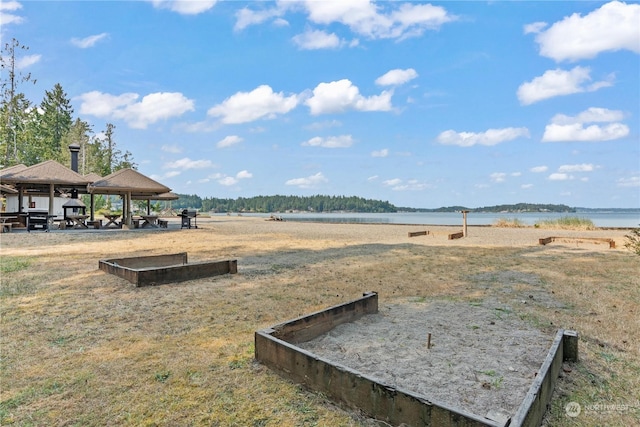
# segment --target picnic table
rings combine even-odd
[[[156,215],[141,215],[141,216],[144,221],[141,225],[141,228],[149,227],[154,228],[158,228],[158,216]]]
[[[121,224],[116,221],[122,216],[119,214],[104,214],[105,219],[109,220],[108,221],[104,226],[104,228],[121,228]]]
[[[11,232],[13,224],[19,224],[17,216],[3,216],[1,217],[0,218],[0,233],[9,232]]]
[[[88,228],[88,226],[86,223],[86,219],[89,218],[89,215],[67,215],[67,218],[71,220],[73,223],[72,228]]]

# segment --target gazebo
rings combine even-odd
[[[178,200],[179,196],[172,192],[165,193],[159,194],[155,196],[132,195],[132,200],[147,200],[147,214],[150,214],[150,200],[159,201],[167,201]]]
[[[132,200],[155,200],[165,193],[170,193],[171,189],[144,175],[134,169],[126,168],[117,171],[92,183],[87,186],[87,191],[91,194],[120,195],[123,200],[123,215],[122,222],[128,226],[132,226]]]
[[[49,200],[48,212],[52,216],[54,209],[54,200],[56,193],[61,194],[70,194],[87,193],[87,186],[91,181],[71,169],[53,160],[49,160],[29,167],[22,165],[16,165],[0,171],[0,182],[5,186],[9,185],[18,191],[18,213],[24,212],[23,199],[24,195],[48,196]]]

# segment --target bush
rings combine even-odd
[[[626,240],[625,247],[633,252],[638,255],[640,255],[640,228],[636,228],[631,231],[631,234],[625,236]]]

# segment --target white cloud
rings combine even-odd
[[[395,179],[386,180],[381,183],[385,186],[390,188],[394,191],[419,191],[424,190],[431,187],[430,185],[415,179],[412,179],[405,181],[396,177]]]
[[[182,152],[182,147],[176,145],[172,145],[164,144],[166,145],[162,145],[161,149],[162,151],[174,154],[177,154]]]
[[[469,132],[457,132],[453,130],[448,130],[443,132],[438,135],[437,140],[440,144],[447,145],[455,145],[463,147],[469,147],[477,144],[481,145],[490,146],[523,137],[530,138],[529,130],[523,127],[519,128],[511,128],[494,129],[490,129],[484,132],[477,133]]]
[[[614,122],[621,121],[624,117],[624,113],[619,110],[611,110],[604,108],[591,107],[575,116],[569,116],[562,114],[557,114],[552,118],[551,122],[557,124],[591,123],[594,122]]]
[[[209,116],[218,117],[222,117],[221,121],[226,124],[237,124],[249,122],[261,119],[273,119],[279,114],[284,114],[294,109],[298,104],[299,100],[297,95],[284,96],[282,92],[278,93],[274,93],[271,87],[267,85],[262,85],[250,92],[239,92],[226,99],[222,103],[210,108],[207,113]]]
[[[354,1],[343,1],[329,2],[308,0],[303,3],[309,16],[309,20],[317,24],[328,25],[340,23],[348,27],[353,32],[371,39],[394,38],[401,39],[421,35],[426,30],[438,30],[443,24],[453,21],[456,17],[447,13],[443,7],[426,4],[403,3],[396,7],[388,13],[384,13],[383,7],[368,0]],[[392,3],[388,3],[385,8],[391,8]]]
[[[5,12],[8,11],[13,12],[18,10],[22,8],[22,6],[19,2],[15,1],[4,1],[0,3],[0,28],[10,24],[20,24],[24,22],[24,18],[13,13]]]
[[[506,179],[507,174],[505,173],[500,172],[496,172],[489,175],[492,182],[499,183],[504,182]]]
[[[617,181],[617,186],[622,187],[640,187],[640,176],[633,176],[635,177],[626,178],[622,178]]]
[[[562,114],[558,114],[553,117],[550,124],[546,125],[542,141],[547,142],[578,141],[584,142],[595,141],[606,141],[619,139],[627,136],[630,132],[628,126],[617,121],[624,119],[624,112],[617,110],[611,110],[603,108],[594,108],[592,107],[580,113],[576,116],[569,116]],[[610,123],[606,125],[594,124],[584,126],[591,123]]]
[[[415,79],[418,75],[417,72],[412,68],[410,68],[405,70],[399,69],[390,70],[382,76],[375,80],[376,85],[386,86],[401,85],[411,80]]]
[[[566,173],[551,173],[553,174],[549,175],[548,179],[554,181],[559,181],[570,180],[574,177]]]
[[[95,35],[89,36],[81,39],[75,38],[71,38],[71,42],[73,45],[83,49],[87,48],[92,47],[99,41],[108,37],[109,33],[102,33]]]
[[[534,185],[532,184],[524,184],[520,186],[520,188],[525,189],[529,189],[534,187]]]
[[[270,9],[265,9],[257,11],[252,10],[245,7],[237,12],[236,13],[236,23],[234,26],[234,31],[240,31],[251,25],[258,25],[272,18],[276,18],[275,22],[277,26],[283,26],[287,21],[279,17],[285,13],[286,7],[282,8],[278,7]]]
[[[353,145],[353,139],[351,135],[341,135],[339,136],[333,136],[325,138],[320,137],[316,137],[312,138],[304,142],[300,145],[307,146],[312,146],[328,148],[347,148]]]
[[[303,189],[314,188],[324,183],[328,182],[328,179],[319,171],[317,174],[307,177],[291,179],[286,181],[285,184],[286,185],[296,186]]]
[[[546,71],[543,75],[535,78],[530,82],[523,83],[517,90],[517,97],[522,105],[529,105],[542,100],[554,97],[584,92],[592,92],[604,87],[612,86],[613,75],[606,80],[596,82],[590,85],[585,84],[591,81],[590,70],[588,67],[575,66],[572,70],[568,71],[558,69]]]
[[[243,138],[240,137],[236,135],[229,135],[224,138],[215,145],[219,148],[226,148],[239,143],[243,141]]]
[[[239,179],[248,179],[253,177],[253,174],[246,170],[242,170],[236,174],[236,178]]]
[[[567,60],[574,61],[593,58],[603,52],[616,51],[626,49],[640,54],[640,4],[628,4],[616,1],[611,1],[583,17],[577,13],[567,17],[560,21],[555,23],[545,31],[538,34],[535,39],[540,48],[540,55],[559,61]]]
[[[383,185],[392,187],[395,186],[402,184],[402,179],[396,178],[392,179],[383,181]]]
[[[372,157],[387,157],[389,154],[389,150],[385,148],[385,149],[380,150],[376,151],[373,151],[371,154]]]
[[[540,33],[543,29],[547,27],[549,25],[545,22],[536,22],[534,23],[525,25],[523,29],[524,34],[525,34],[536,33],[534,34]]]
[[[166,9],[185,15],[195,15],[206,11],[212,8],[217,2],[217,0],[147,0],[153,3],[154,7],[162,9]]]
[[[198,169],[209,168],[213,166],[213,163],[209,160],[192,160],[187,157],[186,158],[180,159],[173,162],[169,162],[165,163],[164,168],[173,169],[179,169],[183,170],[194,169]]]
[[[15,65],[16,69],[21,70],[26,69],[32,65],[35,64],[40,61],[42,55],[38,54],[34,54],[32,55],[27,55],[20,58],[17,58],[16,61]]]
[[[135,93],[126,93],[118,96],[95,91],[91,91],[78,96],[81,101],[80,113],[92,115],[97,117],[119,119],[124,120],[131,128],[145,129],[148,125],[161,120],[177,117],[187,112],[194,110],[194,101],[187,98],[180,93],[159,92],[146,95],[139,102],[135,102],[140,96]]]
[[[235,176],[230,176],[223,174],[218,173],[213,175],[209,176],[210,179],[216,179],[219,184],[225,186],[232,186],[237,184],[243,179],[249,179],[253,177],[253,174],[246,170],[239,171]]]
[[[378,175],[374,175],[367,178],[367,181],[371,182],[376,181],[379,177]]]
[[[238,179],[235,178],[230,176],[225,176],[225,177],[218,180],[218,183],[224,186],[232,186],[238,183]]]
[[[293,42],[301,49],[306,50],[331,49],[340,47],[342,44],[339,37],[334,33],[329,33],[319,30],[308,30],[303,33],[297,35],[292,38]]]
[[[547,171],[548,169],[548,167],[546,166],[538,166],[530,168],[532,169],[529,170],[534,173],[542,173]]]
[[[577,164],[573,165],[563,165],[558,168],[558,172],[564,173],[571,172],[590,172],[594,170],[595,168],[593,164]]]
[[[345,112],[349,110],[364,111],[387,111],[391,110],[391,91],[383,91],[380,95],[368,97],[368,98],[361,95],[357,86],[355,86],[347,79],[327,83],[321,83],[316,86],[311,97],[304,102],[310,109],[311,114],[314,115]]]
[[[285,13],[302,11],[308,15],[308,20],[314,24],[328,26],[335,24],[341,24],[347,27],[354,33],[372,39],[394,38],[400,40],[421,35],[427,30],[436,30],[446,23],[454,21],[458,18],[448,13],[443,7],[427,4],[399,3],[375,3],[370,0],[346,1],[327,1],[302,0],[298,1],[279,1],[274,8],[265,8],[255,11],[247,8],[243,9],[236,14],[237,21],[234,30],[241,30],[249,26],[263,23],[273,18],[280,20]],[[351,45],[358,44],[355,40]]]

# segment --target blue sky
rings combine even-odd
[[[558,203],[582,207],[640,207],[640,4],[636,2],[523,2],[313,1],[252,2],[230,1],[1,1],[2,44],[14,37],[31,48],[19,58],[22,72],[31,72],[37,83],[20,87],[32,102],[41,103],[45,92],[59,82],[72,102],[76,116],[92,124],[97,133],[113,122],[117,146],[132,153],[140,171],[180,193],[226,198],[262,195],[351,195],[386,200],[398,206],[433,207],[457,205],[472,207],[521,202]]]

